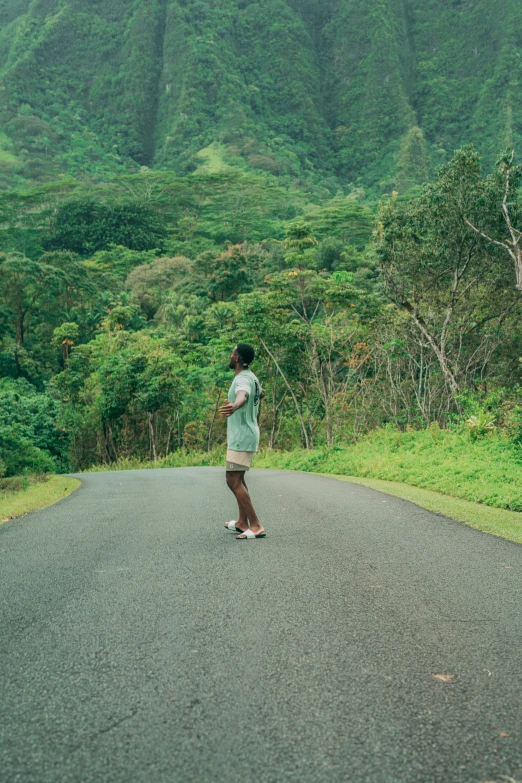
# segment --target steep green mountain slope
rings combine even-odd
[[[238,167],[264,170],[285,179],[331,178],[333,188],[351,183],[378,189],[403,188],[423,179],[460,144],[473,139],[490,164],[506,144],[519,145],[522,138],[522,109],[517,99],[521,84],[522,6],[518,0],[213,0],[5,0],[0,5],[0,181],[45,180],[64,172],[101,178],[118,170],[136,171],[142,166],[170,169],[180,173]]]

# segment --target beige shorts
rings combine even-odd
[[[226,457],[226,471],[249,471],[253,457],[255,452],[241,452],[228,449]]]

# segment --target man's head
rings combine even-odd
[[[239,362],[243,369],[248,369],[249,365],[254,361],[255,355],[255,350],[251,345],[243,343],[238,343],[231,354],[229,367],[234,370]]]

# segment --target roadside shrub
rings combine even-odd
[[[0,464],[4,466],[4,475],[8,477],[20,475],[25,471],[37,474],[51,473],[56,471],[56,465],[52,457],[46,452],[36,446],[29,440],[21,435],[19,426],[2,426],[0,430]]]
[[[473,415],[465,421],[470,431],[470,438],[475,439],[484,436],[492,432],[496,429],[495,420],[488,411],[479,411],[478,415]]]
[[[13,461],[31,471],[37,455],[43,453],[45,457],[43,463],[37,459],[43,470],[56,470],[65,471],[68,467],[65,455],[66,435],[57,427],[58,403],[49,394],[39,391],[25,379],[0,378],[0,429],[3,433],[3,447],[0,443],[0,456],[5,464],[4,475],[11,475],[17,471],[13,466]],[[28,458],[30,444],[37,450],[32,452],[33,456]],[[19,451],[20,457],[15,456]]]
[[[22,475],[4,478],[0,478],[0,495],[10,494],[22,491],[35,484],[48,481],[50,477],[47,473],[40,474],[32,474]]]

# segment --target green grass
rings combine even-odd
[[[63,476],[50,476],[45,480],[34,484],[30,484],[27,489],[19,489],[15,491],[0,492],[0,524],[32,512],[50,506],[70,494],[80,486],[81,482],[76,479]]]
[[[159,459],[157,463],[150,461],[145,461],[135,458],[123,458],[119,462],[102,465],[95,465],[85,472],[104,472],[122,470],[135,470],[163,468],[190,467],[215,466],[224,466],[225,460],[225,450],[221,448],[215,448],[211,452],[195,451],[190,450],[173,452],[166,457]]]
[[[421,507],[463,523],[474,528],[518,543],[522,543],[522,514],[495,508],[448,496],[441,493],[409,486],[402,483],[349,476],[336,476],[329,477],[358,484],[410,501]]]
[[[230,168],[225,162],[223,158],[225,150],[224,146],[214,141],[212,144],[205,148],[200,150],[195,156],[203,162],[198,166],[197,174],[214,174],[219,173]]]
[[[11,164],[15,165],[20,163],[19,159],[11,151],[12,143],[5,133],[0,131],[0,162],[3,162],[5,164]]]
[[[522,511],[522,446],[510,442],[495,433],[475,441],[470,440],[469,434],[456,431],[413,431],[404,433],[389,429],[380,429],[350,446],[318,449],[307,452],[300,450],[289,452],[262,452],[255,461],[257,466],[369,478],[402,483],[489,506],[518,512]]]

